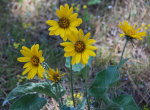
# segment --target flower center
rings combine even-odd
[[[39,62],[39,58],[37,56],[33,56],[31,59],[31,63],[35,66],[38,66]]]
[[[70,23],[69,21],[70,20],[64,17],[62,18],[60,18],[58,23],[61,28],[68,28]]]
[[[54,74],[53,77],[54,81],[57,82],[61,79],[58,77],[61,77],[57,74]]]
[[[84,51],[85,49],[85,43],[84,45],[83,41],[77,41],[75,44],[75,50],[80,53]]]

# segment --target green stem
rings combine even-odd
[[[70,77],[72,78],[70,78],[71,82],[71,91],[73,103],[73,104],[75,108],[75,101],[73,93],[74,94],[73,88],[73,84],[72,73],[72,69],[71,58],[70,60],[70,69],[71,73]]]
[[[90,106],[88,98],[87,90],[87,86],[88,74],[86,70],[87,69],[85,65],[85,72],[86,76],[85,81],[85,91],[86,99],[88,107],[88,110],[90,110]]]
[[[128,38],[126,36],[126,41],[124,45],[123,50],[121,54],[120,60],[118,64],[118,68],[120,64],[123,58],[123,57],[127,43],[128,43]]]
[[[58,89],[58,85],[56,83],[54,84],[56,89],[56,93],[58,96],[59,108],[61,109],[62,104],[61,103],[59,95],[60,97],[60,91]]]
[[[60,84],[58,84],[58,88],[59,94],[61,105],[63,105],[63,100],[61,94]]]

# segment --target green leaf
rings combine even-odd
[[[122,67],[124,63],[125,63],[130,59],[128,58],[124,59],[123,59],[118,66],[118,68]]]
[[[38,95],[34,94],[27,94],[29,95],[25,95],[23,96],[19,99],[13,104],[11,106],[9,110],[40,110],[47,102],[48,101],[44,98],[40,98]]]
[[[76,108],[72,107],[68,107],[65,105],[64,104],[61,108],[61,110],[78,110]]]
[[[108,107],[102,110],[140,110],[140,109],[137,105],[132,97],[133,96],[125,95],[121,95],[113,99],[113,104],[112,104],[108,106],[106,106]]]
[[[102,1],[100,0],[89,0],[88,3],[88,5],[93,5],[98,4]]]
[[[49,85],[46,81],[46,83],[28,83],[24,85],[20,85],[11,91],[7,96],[4,102],[3,101],[3,106],[9,101],[24,95],[27,94],[34,93],[32,92],[42,93],[52,97],[57,100],[57,95],[54,93],[56,93],[52,83],[50,84]],[[61,89],[61,92],[64,93],[64,89]]]
[[[72,70],[75,72],[80,72],[84,67],[85,66],[81,64],[81,62],[78,64],[76,64],[72,66]],[[65,65],[69,70],[70,68],[71,65],[70,64],[70,58],[72,57],[68,57],[67,56]],[[93,60],[93,57],[90,56],[89,59],[87,66],[91,67],[91,64]]]
[[[77,109],[78,110],[84,110],[85,108],[86,100],[85,97],[79,105]]]
[[[140,110],[136,103],[135,102],[132,96],[128,95],[121,95],[117,97],[118,98],[113,99],[113,101],[121,106],[121,108],[124,108],[121,110]]]
[[[91,86],[88,90],[89,94],[92,96],[96,97],[100,97],[102,98],[105,93],[106,95],[106,93],[108,90],[110,86],[111,85],[120,79],[120,75],[118,71],[117,66],[109,66],[104,70],[103,70],[97,74],[97,75],[92,85]]]

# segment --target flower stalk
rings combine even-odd
[[[119,67],[120,63],[121,64],[125,50],[127,44],[129,39],[128,39],[126,35],[126,40],[121,54],[120,60],[117,67]]]
[[[88,98],[87,89],[87,82],[88,78],[87,67],[85,65],[85,75],[86,73],[85,82],[85,91],[86,99],[88,107],[88,110],[90,110],[90,106]]]
[[[70,61],[70,68],[71,76],[70,74],[71,86],[71,91],[73,103],[73,104],[75,108],[75,101],[74,97],[73,93],[74,95],[73,84],[72,73],[72,69],[71,58]]]
[[[59,86],[58,83],[55,83],[56,94],[58,95],[58,101],[60,110],[62,106],[61,97],[60,99],[61,95],[60,97],[60,91],[58,87]]]

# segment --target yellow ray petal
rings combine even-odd
[[[64,48],[64,51],[69,52],[74,50],[74,47],[72,46],[68,46]]]
[[[24,50],[20,50],[21,54],[26,57],[32,57],[33,56],[30,50],[30,52]]]
[[[86,43],[87,42],[89,38],[91,33],[90,32],[86,34],[84,38],[84,42]]]
[[[20,57],[16,59],[20,62],[29,62],[31,59],[28,57]]]
[[[95,52],[91,51],[92,50],[87,50],[87,52],[90,56],[94,56],[95,57],[96,56]]]
[[[24,68],[31,67],[32,65],[32,63],[31,62],[27,62],[23,67]]]
[[[89,45],[87,45],[86,48],[90,50],[94,50],[99,49],[97,47]]]
[[[69,42],[62,42],[64,43],[60,43],[60,45],[65,47],[68,46],[74,46],[73,43]]]
[[[52,20],[48,20],[47,22],[46,20],[46,24],[50,25],[51,26],[58,26],[58,23],[56,21]]]
[[[126,35],[123,33],[119,35],[121,36],[119,37],[122,37]]]
[[[97,41],[93,39],[89,39],[86,43],[86,45],[87,45],[93,44]]]
[[[72,65],[74,65],[76,61],[76,57],[74,56],[73,55],[71,62]]]
[[[40,57],[40,62],[41,64],[44,60],[44,57]]]
[[[26,68],[23,72],[22,75],[24,75],[30,71],[31,69],[31,67]]]
[[[83,30],[81,28],[79,31],[79,38],[82,42],[83,38],[84,34],[83,35]]]
[[[38,77],[41,79],[43,76],[44,71],[45,71],[41,64],[39,64],[38,69]]]
[[[75,57],[76,61],[76,65],[77,64],[80,62],[81,58],[81,53],[77,53]]]
[[[33,77],[37,74],[37,70],[38,68],[37,67],[33,67],[30,71],[28,75],[28,79],[33,79]]]

